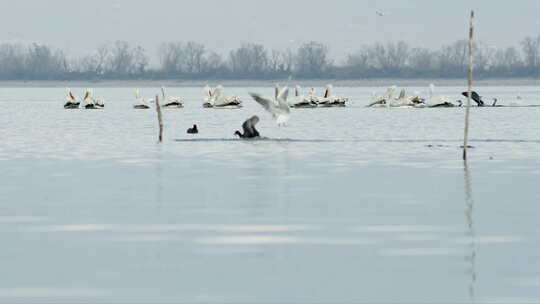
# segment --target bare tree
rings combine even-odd
[[[230,52],[229,57],[229,63],[231,68],[231,72],[235,73],[241,76],[246,76],[263,75],[267,72],[268,60],[267,50],[262,45],[258,44],[244,44],[239,48]]]
[[[433,52],[426,48],[413,48],[410,53],[409,66],[412,71],[417,71],[423,74],[426,74],[433,71],[435,67],[436,62],[435,55]]]
[[[110,47],[111,55],[109,59],[109,64],[110,72],[117,75],[125,75],[129,74],[132,66],[133,60],[133,55],[131,51],[131,48],[128,42],[124,41],[117,41]]]
[[[12,44],[4,43],[0,45],[0,76],[4,79],[9,79],[15,77],[21,77],[25,68],[25,56],[26,58],[25,50],[23,46],[19,44]]]
[[[302,76],[313,77],[318,77],[323,76],[324,73],[328,71],[331,65],[331,61],[329,58],[329,50],[328,46],[318,42],[313,41],[305,43],[298,49],[296,56],[296,65],[297,73]]]
[[[280,51],[276,50],[272,50],[270,54],[269,61],[269,68],[271,72],[276,73],[280,72],[283,70],[284,66],[283,57]]]
[[[442,76],[455,76],[464,74],[466,72],[467,64],[468,41],[464,40],[459,40],[451,45],[447,45],[442,47],[438,55],[438,59],[439,67]]]
[[[539,72],[540,56],[540,35],[536,37],[526,37],[521,43],[522,48],[524,56],[524,63],[530,75],[537,76]]]
[[[522,68],[522,62],[518,50],[514,47],[509,47],[505,49],[497,49],[494,55],[493,62],[494,60],[494,69],[496,74],[503,76],[511,76],[519,73]]]
[[[206,56],[205,60],[204,61],[204,66],[203,73],[215,73],[223,69],[224,67],[223,59],[222,58],[218,53],[214,52],[209,52]]]
[[[149,63],[148,55],[147,57],[145,50],[140,46],[138,46],[133,49],[132,54],[133,52],[133,60],[132,73],[140,75],[144,74]]]
[[[295,61],[294,55],[291,49],[289,48],[282,52],[283,57],[284,69],[286,73],[290,74],[294,69],[294,59]]]
[[[403,69],[406,65],[408,61],[409,57],[409,47],[407,43],[402,41],[395,43],[387,43],[387,51],[389,66],[388,68],[395,71],[398,70]]]
[[[194,42],[189,42],[185,45],[183,53],[185,57],[186,71],[188,73],[197,74],[202,72],[202,68],[204,65],[204,56],[206,52],[205,46],[201,44]]]
[[[184,55],[183,45],[180,43],[169,42],[167,43],[162,43],[159,48],[158,52],[161,64],[161,71],[168,74],[182,72],[182,62]]]
[[[496,50],[494,47],[483,43],[478,44],[474,44],[475,49],[474,52],[475,56],[474,60],[475,66],[475,70],[480,74],[486,75],[496,65],[494,61]]]
[[[348,55],[344,65],[349,71],[348,77],[363,77],[367,75],[371,67],[371,60],[370,51],[368,46],[363,46],[358,50],[353,53]]]
[[[44,78],[46,79],[67,72],[66,66],[67,61],[64,54],[60,51],[55,51],[47,46],[34,43],[28,47],[28,51],[26,57],[26,64],[28,73],[34,78]]]

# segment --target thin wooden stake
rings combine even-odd
[[[155,98],[156,104],[156,108],[158,120],[159,126],[159,140],[160,144],[162,142],[163,134],[163,125],[161,108],[158,95],[156,95],[156,100]]]
[[[466,111],[465,120],[464,141],[463,148],[463,160],[467,160],[467,154],[469,134],[469,124],[471,101],[472,92],[473,74],[473,49],[474,45],[473,41],[474,35],[474,15],[475,17],[474,11],[471,11],[470,19],[469,40],[469,55],[468,78],[468,94]]]

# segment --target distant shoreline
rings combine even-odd
[[[171,87],[189,87],[221,84],[225,86],[234,87],[256,87],[267,86],[277,83],[295,85],[300,85],[305,87],[314,86],[323,86],[330,83],[335,86],[348,87],[387,87],[393,85],[409,87],[414,86],[426,86],[432,83],[442,87],[447,86],[466,86],[466,79],[368,79],[346,80],[324,79],[326,80],[291,80],[283,79],[281,80],[115,80],[91,81],[0,81],[0,88],[49,87],[99,87],[103,88],[110,87],[126,87],[130,88],[141,87],[158,87],[162,86]],[[475,86],[540,86],[540,79],[531,79],[533,78],[517,79],[484,79],[475,81]]]

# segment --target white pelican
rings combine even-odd
[[[80,101],[79,100],[78,102],[76,97],[69,88],[66,88],[66,92],[67,96],[66,97],[66,101],[64,104],[64,108],[67,109],[78,109],[80,105]]]
[[[87,88],[83,102],[84,101],[85,102],[84,107],[86,109],[101,109],[105,108],[104,101],[100,99],[95,99],[93,95],[93,91],[88,89]]]
[[[438,107],[454,107],[456,106],[448,97],[439,95],[435,95],[435,86],[434,84],[430,84],[430,94],[429,98],[425,101],[425,104],[429,107],[433,107],[431,108]]]
[[[406,95],[406,90],[404,89],[402,89],[400,93],[399,97],[395,98],[394,100],[389,103],[390,107],[402,107],[400,108],[406,107],[410,107],[414,106],[414,105],[411,101]]]
[[[182,108],[184,105],[183,99],[180,97],[172,96],[174,97],[170,97],[167,99],[167,103],[164,104],[163,107],[168,108]]]
[[[211,90],[213,89],[207,85],[206,85],[203,90],[204,98],[203,103],[203,107],[208,108],[214,107],[213,106],[215,100],[215,96],[217,88],[215,90]]]
[[[263,107],[267,111],[272,114],[273,119],[279,125],[283,124],[289,120],[290,116],[290,108],[287,102],[288,93],[289,89],[286,87],[280,90],[276,85],[277,95],[275,95],[275,101],[268,98],[262,97],[258,94],[254,93],[249,93],[251,97]]]
[[[169,97],[163,96],[163,102],[162,107],[167,108],[182,108],[184,105],[183,99],[182,98],[177,96]],[[165,90],[165,87],[162,87],[162,91],[164,94]]]
[[[139,89],[136,89],[135,92],[136,103],[133,106],[134,109],[149,109],[150,107],[145,100],[140,94],[140,93]]]
[[[309,91],[309,94],[307,98],[308,99],[310,103],[314,103],[318,105],[319,101],[319,97],[316,96],[316,92],[315,88],[312,87]]]
[[[333,86],[330,84],[326,86],[326,89],[323,97],[318,99],[318,105],[322,107],[344,107],[346,103],[348,100],[347,98],[339,97],[334,97],[333,94]]]
[[[295,88],[295,94],[294,98],[289,100],[289,103],[290,107],[295,108],[313,108],[317,107],[317,103],[313,100],[309,98],[307,98],[303,95],[301,95],[301,88],[298,84]]]
[[[223,86],[219,85],[220,86],[216,87],[212,93],[212,99],[211,99],[213,102],[211,107],[217,109],[237,109],[242,107],[242,102],[239,97],[235,96],[221,96],[221,95],[223,91]]]
[[[375,93],[372,93],[372,102],[366,107],[389,107],[390,100],[393,98],[394,93],[397,89],[397,86],[392,86],[387,89],[387,91],[382,95],[378,96],[377,97]]]

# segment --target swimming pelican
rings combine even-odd
[[[242,102],[238,96],[221,96],[223,91],[223,86],[219,85],[212,91],[207,85],[204,90],[205,96],[203,103],[203,107],[207,108],[226,109],[238,109],[242,107]]]
[[[133,106],[134,109],[149,109],[150,107],[145,100],[140,94],[140,93],[139,89],[136,89],[135,92],[136,103]]]
[[[378,96],[377,97],[375,93],[372,94],[372,102],[368,105],[365,107],[389,107],[390,100],[393,98],[394,93],[397,89],[397,86],[392,86],[387,89],[387,91],[382,95]]]
[[[168,108],[182,108],[184,105],[183,99],[181,97],[173,96],[174,97],[170,97],[167,99],[167,103],[164,104],[163,107]]]
[[[85,95],[83,99],[83,107],[86,109],[98,109],[93,100],[91,95],[92,95],[90,90],[88,88],[85,93]]]
[[[237,109],[242,107],[242,102],[238,96],[221,96],[221,95],[223,91],[223,86],[219,85],[216,89],[217,95],[213,104],[213,108],[222,109]]]
[[[171,97],[166,97],[164,94],[163,99],[163,103],[161,106],[165,108],[182,108],[183,106],[183,102],[182,98],[177,96]],[[162,93],[165,94],[165,87],[162,87]]]
[[[85,102],[84,107],[86,109],[103,109],[105,106],[104,101],[100,99],[95,99],[93,95],[93,91],[89,89],[87,89],[85,95],[85,97],[83,101]]]
[[[286,87],[280,90],[278,86],[276,86],[276,91],[275,100],[268,99],[261,96],[255,93],[249,93],[252,98],[258,103],[267,111],[272,114],[272,117],[277,124],[279,125],[283,124],[289,120],[290,116],[290,108],[287,102],[288,93],[289,89]]]
[[[67,88],[66,91],[67,94],[66,99],[67,99],[64,105],[64,108],[67,109],[78,109],[80,105],[80,101],[77,101],[77,99],[75,95],[73,94],[71,90]]]
[[[206,85],[203,90],[204,97],[203,102],[203,107],[208,108],[214,107],[213,106],[215,100],[215,96],[217,88],[214,90],[212,90],[212,88],[210,86]]]
[[[339,97],[334,97],[333,94],[333,86],[330,84],[328,84],[325,91],[324,96],[318,100],[318,105],[322,107],[344,107],[346,103],[348,100],[347,98]]]
[[[242,125],[243,131],[243,135],[239,130],[235,131],[234,135],[236,135],[240,137],[245,139],[254,138],[260,137],[260,135],[258,131],[257,131],[255,127],[256,125],[259,121],[259,117],[257,116],[253,116],[245,121]]]
[[[454,107],[456,106],[448,97],[439,95],[435,95],[435,86],[434,84],[430,84],[430,95],[428,100],[426,100],[426,104],[427,106],[432,108],[443,107]]]
[[[317,107],[317,103],[311,99],[307,98],[303,95],[301,95],[301,88],[298,84],[295,88],[295,95],[293,99],[290,99],[289,103],[290,107],[295,108],[313,108]]]
[[[407,98],[405,89],[402,89],[400,93],[399,97],[398,97],[389,103],[390,107],[398,107],[402,108],[407,107],[413,107],[414,105],[409,98]]]

